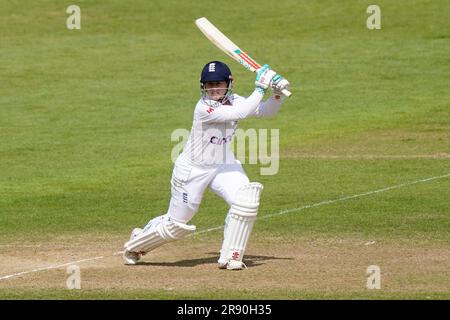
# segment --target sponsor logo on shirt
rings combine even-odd
[[[211,144],[222,145],[228,143],[230,143],[232,140],[232,136],[234,135],[229,135],[226,137],[220,138],[215,136],[211,137],[210,142]]]

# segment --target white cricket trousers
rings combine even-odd
[[[240,163],[236,158],[232,163],[221,164],[213,167],[199,167],[189,164],[183,157],[179,156],[176,162],[172,173],[171,184],[171,198],[168,213],[174,220],[183,223],[190,221],[198,210],[204,193],[207,187],[210,187],[214,192],[225,200],[230,206],[237,190],[250,182]]]

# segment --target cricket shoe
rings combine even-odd
[[[227,260],[223,259],[219,259],[218,262],[218,268],[221,269],[226,269],[228,262]]]
[[[141,253],[125,250],[123,254],[123,258],[125,262],[126,265],[134,265],[138,264],[142,255]]]
[[[218,264],[219,269],[235,270],[239,270],[248,269],[247,267],[242,261],[232,260],[224,261],[226,260],[220,260],[219,259]]]
[[[125,250],[123,254],[123,259],[125,260],[125,264],[128,265],[134,265],[138,264],[139,261],[143,254],[138,252],[134,252],[126,250]],[[144,229],[139,228],[135,228],[132,232],[130,237],[130,241],[137,237],[142,231]]]

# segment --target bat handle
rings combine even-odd
[[[286,97],[290,97],[292,93],[286,89],[285,89],[281,91]]]

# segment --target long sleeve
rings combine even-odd
[[[255,114],[256,110],[260,104],[264,95],[256,89],[247,99],[241,98],[234,102],[232,106],[224,105],[218,108],[214,108],[205,104],[200,105],[198,109],[198,118],[201,122],[208,123],[223,122],[234,121],[246,118]]]
[[[261,102],[255,112],[254,116],[259,117],[270,117],[276,115],[281,107],[283,100],[285,99],[279,96],[271,96],[270,98],[263,102]]]

